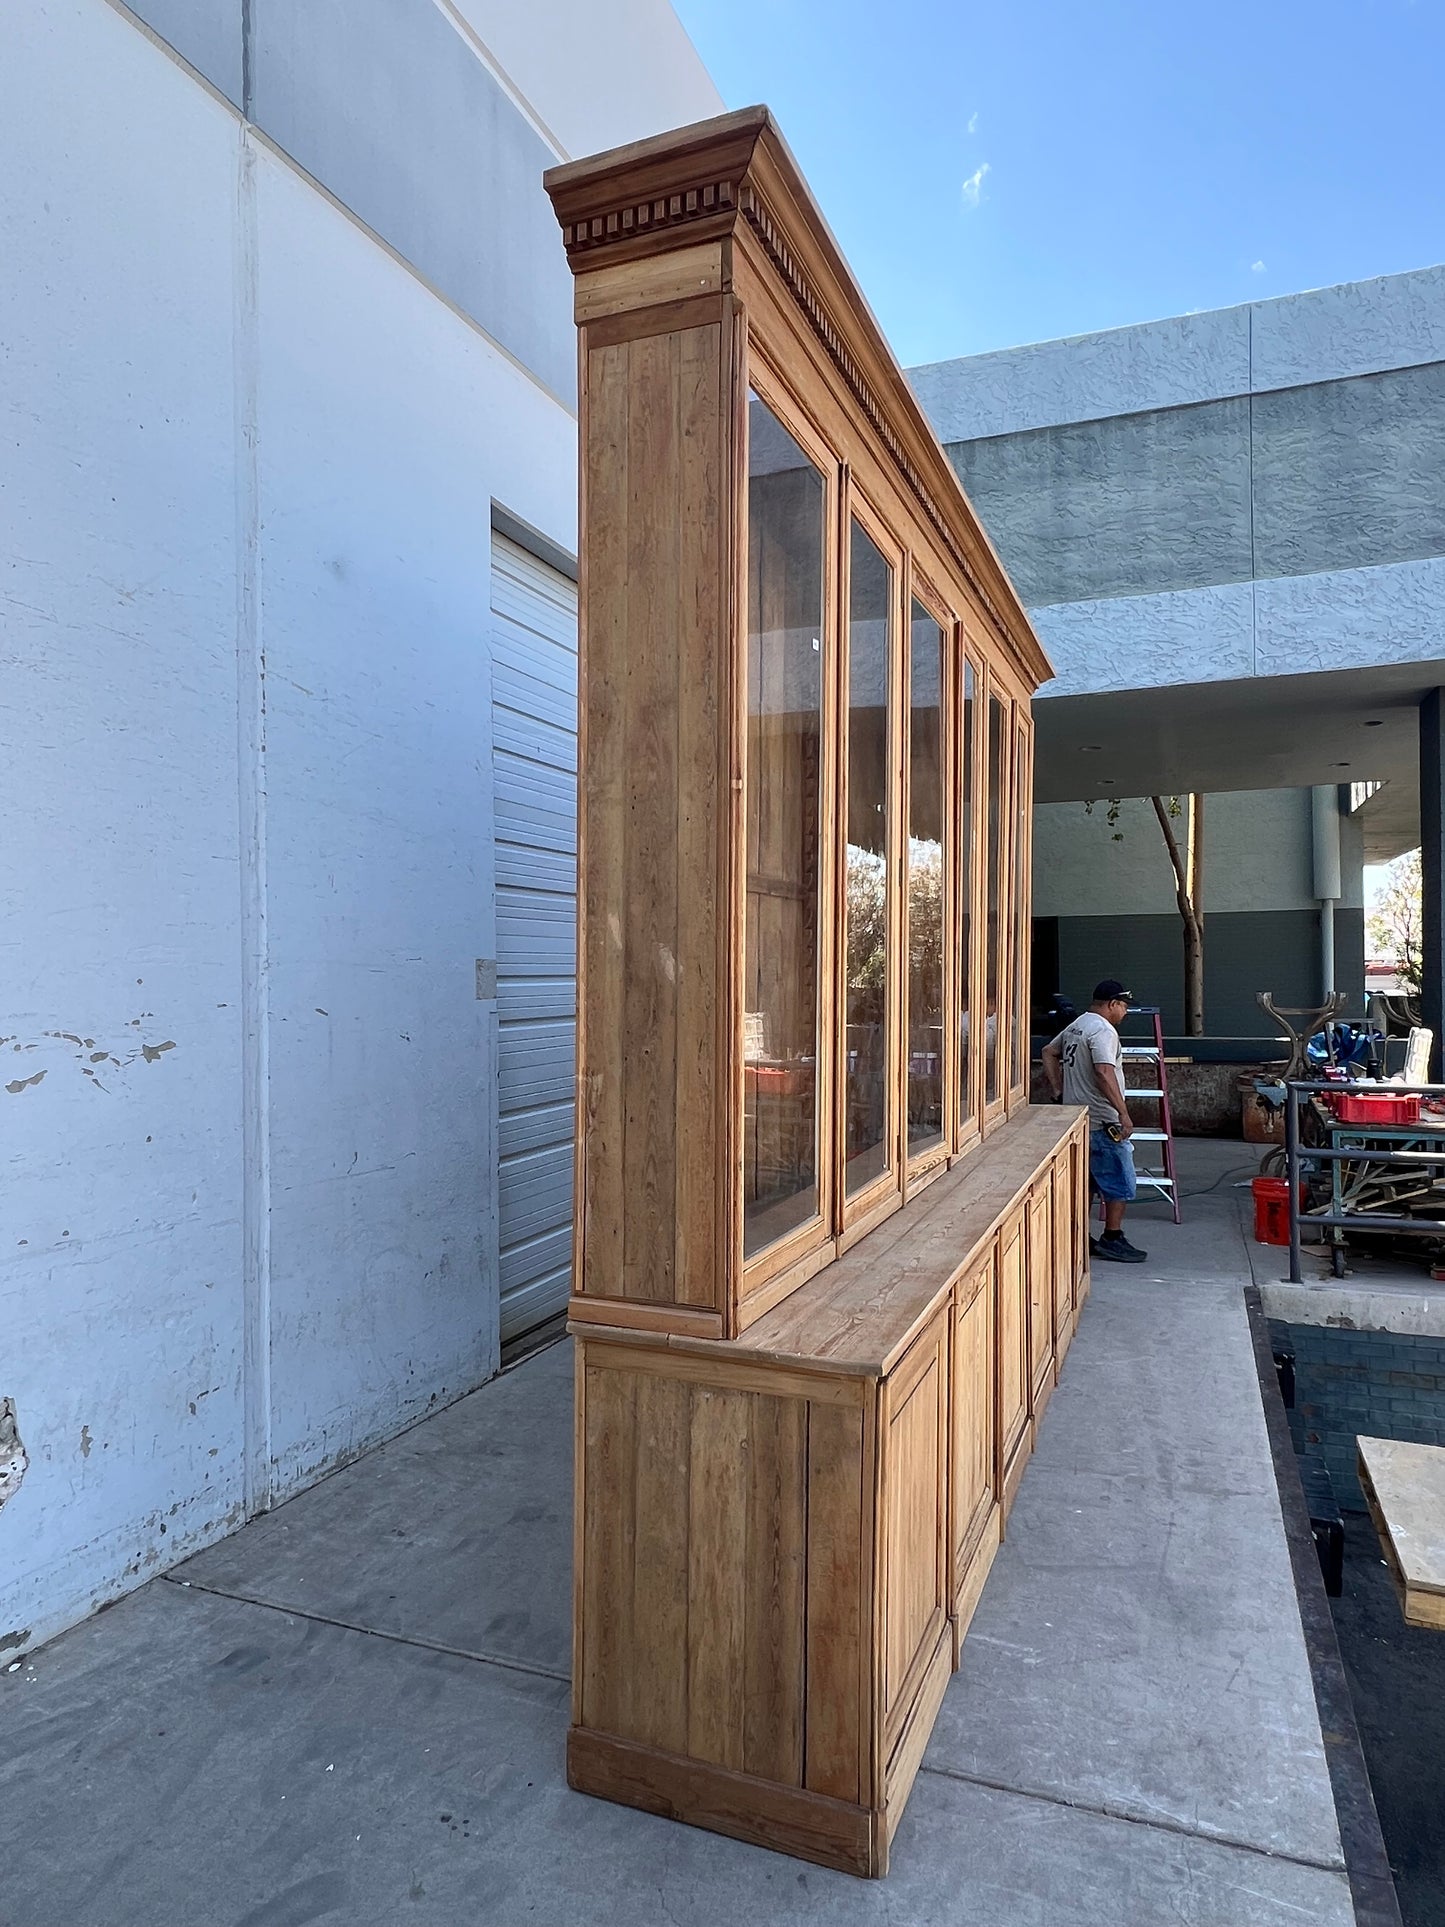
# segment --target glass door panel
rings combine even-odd
[[[744,1254],[751,1257],[819,1212],[818,1113],[824,594],[826,488],[822,474],[756,394],[749,399],[746,860],[743,1009],[744,1099]]]
[[[993,1105],[1000,1097],[998,1050],[998,1018],[1000,991],[1002,927],[1001,922],[1003,801],[1002,797],[1005,709],[999,698],[991,694],[988,701],[986,791],[987,816],[984,1049],[985,1107]]]
[[[959,1018],[958,1123],[960,1132],[967,1132],[974,1119],[972,1065],[972,1001],[974,993],[971,959],[973,928],[972,903],[974,807],[972,789],[974,762],[975,671],[971,662],[964,657],[962,677],[962,707],[958,735],[959,770],[958,774],[959,830],[956,846],[956,867],[958,902],[957,991]]]
[[[907,874],[908,990],[907,1137],[910,1158],[943,1142],[944,1043],[944,929],[945,883],[943,830],[946,806],[945,783],[944,632],[921,603],[913,601],[910,626],[909,807]]]
[[[1013,788],[1014,840],[1014,884],[1011,907],[1012,937],[1012,993],[1010,1003],[1010,1090],[1015,1090],[1026,1083],[1029,1071],[1030,1033],[1027,998],[1030,933],[1024,918],[1031,850],[1030,826],[1031,776],[1026,726],[1019,720],[1014,735]]]
[[[856,521],[851,525],[848,605],[847,730],[848,754],[844,882],[845,952],[844,1129],[845,1195],[852,1198],[891,1166],[889,1039],[891,1027],[889,933],[890,663],[895,571]]]

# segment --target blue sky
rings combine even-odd
[[[1006,0],[989,8],[923,0],[673,0],[729,106],[769,104],[904,366],[1428,265],[1445,259],[1445,0],[1214,0],[1208,7],[1186,0]]]

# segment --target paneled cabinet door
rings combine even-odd
[[[1060,1351],[1067,1342],[1070,1331],[1074,1296],[1074,1254],[1072,1161],[1070,1141],[1060,1146],[1052,1168],[1054,1327],[1056,1349]]]
[[[1036,1393],[1052,1370],[1054,1331],[1054,1254],[1052,1224],[1052,1187],[1046,1175],[1031,1190],[1028,1207],[1029,1341],[1032,1386]]]
[[[1070,1173],[1073,1197],[1072,1225],[1073,1259],[1071,1270],[1071,1284],[1074,1307],[1076,1314],[1087,1291],[1089,1218],[1091,1199],[1088,1180],[1088,1141],[1085,1128],[1081,1125],[1069,1142]]]
[[[888,1757],[947,1624],[947,1502],[949,1305],[943,1305],[884,1382],[882,1405],[882,1572],[884,1752]]]
[[[953,1315],[952,1386],[953,1441],[950,1494],[955,1597],[967,1573],[969,1563],[997,1496],[995,1353],[996,1258],[991,1247],[985,1259],[958,1284]]]
[[[1000,1480],[1004,1477],[1028,1422],[1028,1342],[1024,1252],[1024,1215],[1021,1207],[1007,1219],[999,1234],[997,1313],[999,1340],[999,1400]]]

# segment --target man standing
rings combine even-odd
[[[1134,1129],[1128,1110],[1122,1075],[1122,1044],[1117,1030],[1127,1014],[1132,996],[1117,979],[1105,979],[1095,987],[1091,1006],[1044,1048],[1041,1061],[1055,1098],[1088,1108],[1090,1125],[1089,1184],[1104,1200],[1105,1228],[1103,1236],[1089,1245],[1093,1256],[1126,1263],[1142,1263],[1148,1255],[1124,1238],[1123,1223],[1127,1204],[1137,1196],[1131,1139]]]

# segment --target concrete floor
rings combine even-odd
[[[1261,1927],[1353,1921],[1241,1295],[1250,1274],[1229,1169],[1244,1162],[1244,1146],[1185,1145],[1186,1224],[1144,1206],[1131,1224],[1152,1259],[1136,1269],[1103,1265],[898,1837],[888,1880],[869,1884],[571,1793],[565,1786],[570,1536],[570,1348],[556,1347],[0,1674],[0,1922],[5,1927],[276,1927],[552,1923],[973,1923],[975,1927]]]

